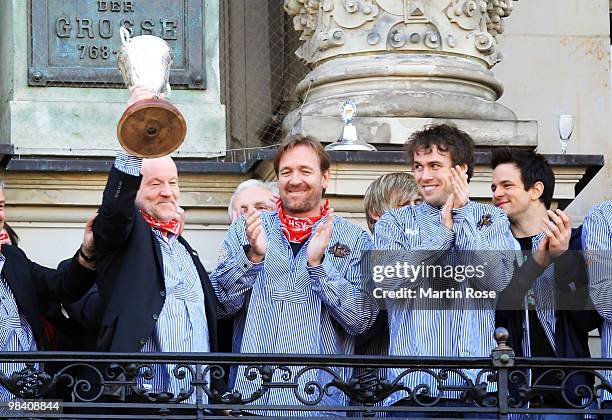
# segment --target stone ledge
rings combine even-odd
[[[9,161],[2,176],[8,184],[7,201],[14,205],[72,206],[95,206],[99,204],[108,169],[113,161],[104,159],[48,159],[16,158]],[[177,159],[177,165],[181,174],[182,204],[188,208],[213,209],[226,207],[233,190],[241,181],[253,177],[268,180],[275,180],[272,159],[276,150],[265,149],[256,151],[249,162],[223,162]],[[344,211],[355,211],[362,206],[361,199],[368,185],[384,173],[409,170],[404,151],[356,152],[336,151],[331,153],[333,164],[328,196],[348,201],[342,207]],[[604,165],[603,155],[558,155],[554,154],[545,156],[553,167],[557,180],[557,186],[554,197],[560,208],[565,208],[593,178]],[[490,200],[491,165],[491,154],[490,150],[478,150],[475,154],[475,170],[470,187],[473,199]]]
[[[538,144],[538,130],[537,121],[496,120],[454,119],[398,117],[357,117],[354,121],[360,138],[375,145],[380,144],[404,144],[408,136],[427,125],[444,123],[454,125],[470,134],[477,146],[518,146],[535,148]],[[342,131],[343,123],[339,117],[311,116],[303,115],[291,130],[292,134],[300,134],[311,135],[323,142],[331,142],[336,141]]]
[[[117,139],[116,126],[125,108],[124,103],[104,102],[17,101],[13,100],[8,103],[10,126],[9,138],[3,139],[3,143],[10,143],[14,148],[15,153],[22,155],[61,156],[71,157],[77,155],[85,157],[90,156],[114,156],[119,146]],[[186,157],[205,158],[223,156],[226,148],[225,115],[225,106],[220,104],[210,104],[176,103],[185,119],[188,127],[185,141],[177,151],[177,155]]]

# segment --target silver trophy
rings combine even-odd
[[[164,156],[173,152],[183,143],[186,133],[186,123],[180,111],[169,102],[161,96],[168,97],[171,91],[169,83],[170,70],[172,63],[172,51],[169,45],[163,39],[149,35],[138,36],[131,38],[128,30],[123,25],[120,29],[122,47],[118,55],[118,66],[127,88],[137,85],[145,86],[153,93],[153,98],[139,101],[129,106],[122,115],[117,127],[117,132],[119,141],[126,151],[134,155],[149,158]]]
[[[335,142],[325,147],[326,150],[336,150],[359,151],[375,151],[378,149],[364,141],[360,140],[357,135],[357,129],[352,123],[356,115],[357,108],[355,102],[349,99],[343,103],[341,117],[344,124],[342,132],[337,142]]]

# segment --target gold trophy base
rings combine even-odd
[[[139,101],[128,107],[123,114],[117,126],[117,134],[120,143],[127,152],[133,155],[145,158],[155,158],[168,155],[178,149],[183,142],[186,134],[186,123],[180,111],[165,99],[152,98]]]

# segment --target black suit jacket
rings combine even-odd
[[[150,227],[144,220],[135,206],[135,198],[141,182],[141,178],[126,174],[113,167],[110,172],[99,213],[94,223],[94,240],[98,256],[96,270],[98,274],[97,281],[99,294],[93,293],[85,305],[95,311],[97,307],[104,310],[100,317],[101,328],[98,337],[98,349],[104,351],[127,352],[138,352],[153,333],[157,320],[165,301],[165,288],[161,250]],[[216,316],[217,300],[207,274],[199,259],[198,255],[183,238],[177,238],[185,247],[191,256],[200,277],[204,296],[211,352],[217,351],[217,320]],[[96,320],[97,314],[87,314],[87,318]],[[101,298],[102,304],[96,301]]]
[[[555,340],[556,352],[549,357],[570,358],[590,358],[588,343],[588,333],[601,324],[601,319],[591,301],[588,289],[588,279],[585,262],[581,252],[582,248],[581,235],[582,227],[572,230],[568,251],[553,261],[555,285]],[[523,298],[528,290],[543,272],[545,268],[538,266],[531,257],[520,269],[516,267],[512,280],[500,296],[496,313],[496,326],[503,326],[510,331],[509,343],[518,357],[524,357],[522,346],[523,337],[522,328],[524,316],[522,310],[506,310],[510,308],[520,308]],[[575,373],[568,381],[566,387],[568,397],[572,400],[579,401],[574,391],[578,385],[594,386],[594,375]],[[550,399],[554,405],[567,406],[558,393],[551,393]],[[558,380],[547,376],[542,383],[558,384]],[[535,371],[534,380],[541,372]],[[499,310],[499,306],[504,306],[505,310]]]
[[[575,358],[585,358],[590,357],[588,345],[588,333],[601,324],[601,319],[594,307],[590,298],[588,288],[588,279],[585,262],[581,252],[582,248],[581,237],[582,227],[572,229],[568,252],[553,261],[555,285],[555,298],[556,314],[555,337],[556,353],[549,356]],[[523,311],[519,309],[522,305],[523,297],[543,272],[546,267],[541,267],[531,258],[519,268],[515,267],[514,275],[510,283],[500,295],[496,315],[496,326],[506,327],[510,333],[509,343],[513,348],[517,356],[522,356],[522,333]]]
[[[78,253],[70,260],[63,261],[56,270],[41,266],[29,260],[22,250],[14,246],[2,245],[2,253],[6,259],[2,270],[2,274],[8,285],[14,297],[20,314],[25,317],[30,326],[39,349],[45,349],[49,344],[45,335],[41,319],[47,307],[46,303],[66,301],[71,302],[78,299],[94,284],[96,272],[83,267],[78,262]]]

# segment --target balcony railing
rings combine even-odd
[[[601,392],[612,388],[602,371],[612,369],[612,359],[515,358],[512,349],[505,344],[507,331],[496,330],[497,347],[493,349],[490,357],[474,358],[282,355],[205,353],[201,354],[157,353],[78,353],[46,352],[0,353],[0,363],[23,363],[25,367],[6,378],[0,374],[0,384],[26,403],[18,406],[5,401],[0,406],[0,418],[131,419],[227,419],[231,415],[285,418],[309,416],[330,417],[381,417],[393,412],[416,413],[444,411],[447,415],[459,417],[488,414],[492,418],[507,418],[513,414],[555,413],[560,414],[612,414],[612,409],[600,408]],[[176,395],[168,392],[154,393],[142,383],[155,379],[155,366],[172,364],[171,375],[186,384]],[[226,378],[232,367],[251,385],[248,392],[228,391],[213,385]],[[410,406],[386,406],[381,402],[397,392],[402,392]],[[451,392],[466,404],[458,407],[438,407]],[[269,401],[271,393],[289,395],[294,404],[280,405]],[[405,380],[411,375],[429,378],[428,382],[408,388]],[[401,373],[392,380],[385,379],[388,368]],[[330,403],[332,396],[338,397],[347,404]],[[48,404],[35,406],[37,400]],[[344,377],[340,372],[353,372]]]

